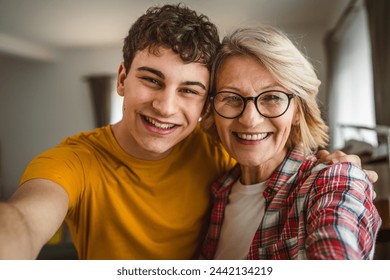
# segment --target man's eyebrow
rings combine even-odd
[[[165,75],[160,71],[153,68],[148,67],[144,66],[137,68],[137,71],[147,71],[152,73],[163,79],[165,79]]]
[[[207,90],[205,85],[200,82],[192,81],[187,81],[181,84],[186,85],[193,85],[198,86],[204,89],[205,90]]]
[[[150,72],[163,79],[165,79],[165,75],[160,71],[153,68],[151,68],[146,66],[142,66],[137,68],[137,71],[145,71]],[[195,81],[186,81],[181,84],[183,85],[193,85],[198,86],[204,89],[205,90],[207,90],[206,86],[203,83]]]

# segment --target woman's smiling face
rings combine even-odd
[[[244,112],[238,118],[230,119],[226,119],[214,112],[215,122],[219,136],[223,144],[229,153],[239,162],[242,167],[256,168],[260,167],[271,172],[281,163],[286,154],[286,143],[291,131],[291,126],[296,122],[295,103],[293,98],[287,111],[282,115],[276,118],[267,118],[260,115],[255,106],[254,102],[248,101]],[[246,55],[235,55],[225,59],[217,73],[216,86],[216,93],[223,91],[227,91],[239,94],[243,97],[255,97],[264,91],[273,90],[288,92],[287,90],[278,84],[268,70],[256,58]]]

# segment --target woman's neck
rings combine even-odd
[[[287,149],[286,151],[276,158],[273,158],[266,161],[257,166],[246,166],[240,164],[241,172],[241,183],[245,185],[250,185],[258,183],[263,182],[269,179],[278,166],[282,163],[287,153]]]

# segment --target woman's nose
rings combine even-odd
[[[248,100],[245,108],[243,113],[242,114],[239,118],[239,122],[248,127],[252,126],[257,123],[264,120],[264,118],[258,111],[254,102],[255,101],[249,100]]]

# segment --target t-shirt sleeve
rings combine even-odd
[[[82,150],[71,146],[59,146],[46,151],[34,158],[26,168],[19,182],[19,186],[25,182],[32,179],[46,179],[54,182],[63,187],[69,196],[69,209],[73,208],[83,191],[86,176],[87,176],[85,168],[88,163],[90,156],[88,156],[88,152]]]

